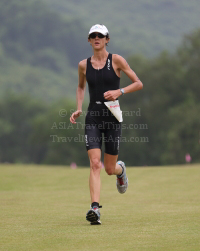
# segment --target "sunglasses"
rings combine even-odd
[[[93,38],[92,39],[96,38],[96,36],[101,39],[105,37],[103,34],[99,33],[91,33],[89,36],[89,38]]]

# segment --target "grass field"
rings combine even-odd
[[[84,219],[90,204],[88,184],[89,169],[83,168],[73,170],[65,167],[55,167],[28,165],[0,165],[0,251],[38,251],[42,250],[55,251],[72,251],[76,250],[85,251],[95,250],[124,251],[138,250],[159,251],[171,251],[175,250],[186,251],[200,251],[200,165],[162,167],[128,168],[129,188],[125,194],[119,194],[116,189],[114,176],[110,177],[102,170],[102,184],[101,203],[103,207],[101,211],[102,226],[92,226]]]

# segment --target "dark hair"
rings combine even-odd
[[[109,33],[106,35],[106,39],[110,39]],[[106,46],[108,46],[109,41],[108,43],[107,41]]]

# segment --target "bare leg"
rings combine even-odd
[[[122,172],[122,167],[116,163],[118,158],[118,155],[112,155],[105,153],[104,156],[104,163],[105,169],[108,175],[120,175]]]
[[[100,178],[101,164],[101,150],[99,149],[90,149],[89,151],[88,149],[88,154],[90,161],[90,171],[89,184],[91,200],[91,204],[93,202],[98,202],[99,204],[100,198],[100,194],[101,182]]]

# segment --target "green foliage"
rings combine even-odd
[[[45,0],[9,0],[11,1],[2,0],[0,3],[0,65],[1,81],[0,98],[8,88],[18,93],[27,93],[37,98],[45,97],[46,100],[54,101],[59,97],[64,97],[74,95],[78,80],[77,71],[78,62],[91,54],[91,48],[88,44],[87,39],[88,28],[94,23],[105,23],[109,28],[111,35],[111,40],[109,50],[112,53],[117,53],[123,56],[134,54],[136,53],[148,56],[156,55],[164,48],[170,51],[174,50],[180,39],[181,35],[199,25],[199,7],[194,0],[187,2],[183,1],[174,3],[170,2],[154,0],[151,3],[144,0],[133,2],[127,1],[114,3],[102,0],[97,3],[89,0],[83,2],[79,1],[72,2],[60,0],[59,1]],[[27,69],[33,75],[35,75],[36,81],[41,88],[35,88],[32,80],[24,76]],[[192,13],[190,19],[186,18],[187,13]],[[17,77],[17,84],[14,82]]]
[[[8,88],[17,93],[27,93],[37,98],[43,97],[49,101],[55,101],[59,97],[64,97],[74,95],[78,80],[77,71],[77,66],[79,61],[91,55],[91,48],[88,44],[87,39],[88,28],[95,23],[105,23],[109,28],[111,35],[111,40],[109,50],[112,53],[117,53],[123,56],[134,54],[136,53],[148,56],[156,55],[164,48],[169,51],[173,51],[178,43],[181,36],[195,27],[199,26],[199,6],[195,0],[190,1],[172,2],[154,0],[147,3],[145,0],[132,2],[128,0],[113,3],[103,0],[96,2],[89,0],[83,2],[79,1],[67,1],[61,0],[57,1],[47,0],[1,0],[0,5],[0,65],[1,81],[0,98]],[[31,75],[35,75],[35,82],[37,86],[41,86],[41,88],[35,88],[32,77],[27,79],[25,71],[31,72]],[[190,19],[187,18],[191,12]]]
[[[117,47],[117,53],[127,55],[139,53],[145,56],[155,56],[163,50],[174,51],[180,42],[183,35],[194,29],[199,27],[199,20],[200,6],[198,1],[194,0],[187,1],[185,0],[179,1],[153,0],[149,1],[143,0],[137,1],[123,0],[125,1],[114,0],[116,2],[104,0],[95,1],[89,0],[82,1],[50,0],[43,0],[53,8],[69,17],[79,17],[87,26],[87,31],[94,23],[104,23],[108,28],[111,35],[111,45]]]
[[[70,101],[62,100],[56,103],[48,104],[41,100],[36,100],[26,95],[16,95],[9,92],[0,103],[0,162],[9,162],[14,163],[18,162],[23,163],[30,163],[65,164],[69,165],[73,161],[74,161],[81,165],[87,165],[88,161],[86,157],[85,151],[82,150],[85,148],[84,139],[84,116],[81,116],[77,125],[72,125],[69,120],[70,115],[75,107],[75,103]],[[64,109],[64,116],[62,112]]]
[[[84,30],[78,20],[65,19],[49,9],[38,1],[0,1],[0,16],[2,24],[0,28],[0,80],[1,84],[0,97],[0,162],[27,162],[57,164],[69,164],[74,160],[80,165],[88,165],[88,159],[84,144],[84,115],[79,119],[77,125],[73,126],[69,123],[69,117],[75,106],[75,90],[78,84],[74,81],[77,71],[70,67],[73,62],[69,62],[69,58],[75,57],[81,51],[87,52],[79,44]],[[200,86],[198,82],[200,78],[200,30],[197,30],[185,37],[176,52],[172,54],[166,51],[151,59],[139,55],[129,56],[128,61],[144,84],[144,89],[139,92],[128,94],[120,100],[123,111],[133,111],[132,116],[124,116],[123,135],[127,142],[121,142],[120,158],[125,159],[128,165],[155,165],[184,163],[185,153],[190,152],[194,162],[200,161],[199,152],[199,119],[200,105],[199,100]],[[123,75],[122,86],[130,85],[130,80]],[[67,112],[66,116],[62,117],[58,112],[64,108]],[[74,102],[65,99],[71,97],[72,91],[74,95]],[[130,142],[131,136],[140,141]],[[72,47],[77,49],[77,53],[73,51]],[[133,128],[126,129],[130,124]]]
[[[50,101],[55,100],[60,97],[69,97],[71,93],[75,93],[78,79],[77,72],[73,67],[78,65],[79,59],[83,57],[85,53],[89,53],[90,49],[87,43],[80,45],[80,38],[84,36],[84,27],[80,21],[76,19],[67,19],[51,9],[40,1],[34,0],[17,0],[6,1],[4,0],[0,2],[0,62],[1,84],[0,96],[3,96],[5,92],[9,89],[17,93],[26,93],[37,98],[43,98]]]
[[[35,100],[31,100],[28,96],[16,96],[9,92],[6,97],[0,101],[0,127],[1,131],[0,138],[0,161],[3,162],[9,161],[10,162],[37,162],[34,157],[35,153],[34,150],[34,146],[30,145],[29,138],[33,130],[32,128],[33,124],[32,124],[34,117],[38,116],[46,111],[45,105]]]
[[[60,74],[50,71],[49,69],[41,68],[35,66],[31,66],[27,64],[20,64],[15,60],[9,59],[11,58],[2,57],[2,60],[0,60],[0,75],[1,85],[0,98],[4,97],[8,91],[12,90],[15,94],[22,94],[34,97],[36,99],[44,100],[50,102],[54,101],[59,98],[63,96],[64,97],[69,97],[71,92],[75,93],[76,85],[69,85],[66,83],[74,83],[70,81],[73,77],[78,74],[67,68],[66,70],[66,74],[69,73],[66,77]]]
[[[26,1],[22,0],[14,1],[16,0],[11,0],[8,4],[6,0],[0,3],[1,27],[0,36],[1,34],[1,40],[7,54],[8,55],[22,62],[37,64],[44,67],[43,62],[38,56],[41,55],[43,48],[46,52],[47,58],[54,58],[52,50],[59,54],[56,56],[71,58],[71,65],[78,65],[74,54],[82,55],[84,50],[87,49],[83,44],[81,49],[79,45],[80,38],[83,34],[84,28],[79,20],[65,19],[56,12],[52,10],[38,0],[33,1],[33,0]],[[50,65],[50,69],[57,71],[57,67]],[[50,52],[47,53],[47,48]],[[72,42],[74,46],[71,46]],[[60,70],[64,70],[62,67]]]
[[[132,153],[133,159],[138,164],[143,165],[184,163],[184,157],[187,152],[191,153],[194,162],[200,161],[199,154],[199,107],[200,109],[199,95],[200,91],[198,81],[200,74],[198,68],[200,57],[199,53],[200,47],[200,31],[196,31],[184,39],[182,44],[173,56],[165,52],[153,60],[146,60],[133,57],[129,59],[130,66],[134,69],[144,84],[144,89],[140,92],[127,95],[125,100],[121,99],[123,107],[128,110],[132,107],[141,109],[141,117],[129,118],[125,118],[128,124],[133,122],[137,124],[144,123],[148,125],[148,130],[139,130],[131,133],[141,137],[141,135],[149,137],[149,143],[133,143],[130,148],[130,144],[126,144],[122,157],[126,160]],[[124,86],[128,85],[127,79],[124,79]],[[124,134],[127,138],[130,133],[125,131]]]
[[[36,117],[33,123],[34,126],[33,131],[31,138],[33,144],[37,144],[38,146],[42,146],[47,149],[46,153],[41,163],[52,164],[64,164],[68,165],[72,162],[76,162],[80,165],[87,165],[88,161],[86,157],[86,150],[84,151],[85,146],[84,139],[84,116],[81,116],[79,120],[76,125],[72,125],[69,120],[70,116],[74,110],[75,106],[76,106],[74,102],[64,100],[50,106],[47,113],[40,117]]]

